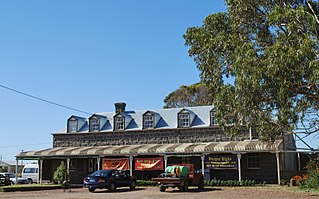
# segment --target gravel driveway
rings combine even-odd
[[[116,192],[111,193],[106,190],[98,190],[94,193],[90,193],[86,188],[80,188],[72,189],[71,192],[64,192],[60,190],[33,191],[17,192],[0,192],[0,199],[15,199],[19,198],[24,199],[34,199],[38,198],[45,199],[83,199],[94,198],[134,199],[149,198],[156,199],[192,199],[196,198],[201,199],[219,199],[221,198],[226,199],[230,198],[239,199],[255,198],[260,199],[299,199],[303,198],[308,199],[312,199],[319,198],[319,193],[310,193],[297,191],[296,189],[284,187],[275,186],[273,187],[237,187],[207,188],[203,191],[199,192],[195,189],[191,189],[187,192],[179,192],[178,189],[167,189],[166,192],[160,192],[157,187],[152,187],[138,188],[134,191],[130,191],[125,188],[118,189]]]

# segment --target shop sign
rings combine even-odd
[[[209,155],[205,157],[205,167],[208,169],[237,169],[237,156],[235,155]]]
[[[163,162],[163,158],[161,157],[157,157],[159,158],[135,158],[135,170],[164,170]]]
[[[122,170],[129,170],[129,163],[128,158],[103,158],[102,161],[102,169],[105,170],[109,169]]]

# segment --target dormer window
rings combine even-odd
[[[68,132],[77,132],[78,130],[77,126],[78,128],[78,121],[76,119],[72,119],[71,121],[71,118],[68,122]]]
[[[124,118],[122,115],[119,115],[115,117],[114,126],[114,130],[124,130],[125,119]]]
[[[154,116],[152,115],[146,115],[142,118],[144,118],[143,122],[144,120],[143,126],[144,124],[143,128],[146,129],[150,129],[154,128]]]
[[[100,129],[100,123],[98,118],[91,118],[90,121],[90,130],[91,132],[95,131],[99,131]]]
[[[210,113],[210,125],[212,126],[217,125],[216,116],[216,114],[214,110],[213,109]]]
[[[154,129],[156,128],[158,123],[161,118],[161,117],[158,113],[151,111],[147,111],[142,115],[143,117],[143,121],[142,126],[143,124],[142,128],[145,129]]]
[[[179,120],[179,127],[189,127],[190,125],[190,114],[188,113],[179,113],[179,118],[178,116]]]

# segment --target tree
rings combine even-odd
[[[164,102],[167,104],[163,107],[165,108],[189,107],[204,105],[210,105],[212,104],[213,94],[211,91],[211,87],[209,85],[202,83],[197,83],[192,85],[188,86],[183,85],[178,89],[171,93],[167,96],[165,97]]]
[[[217,13],[207,16],[201,27],[189,27],[184,35],[185,45],[189,47],[189,55],[193,57],[201,73],[201,79],[211,85],[215,96],[213,102],[216,108],[216,115],[222,128],[226,129],[227,123],[230,119],[235,122],[229,132],[235,134],[240,130],[239,125],[245,125],[256,128],[264,140],[274,140],[286,132],[301,128],[307,134],[318,132],[319,84],[319,58],[318,54],[319,44],[319,4],[311,0],[306,1],[300,0],[230,0],[226,2],[228,13]]]

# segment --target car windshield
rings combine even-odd
[[[110,174],[112,170],[100,170],[96,171],[93,173],[88,176],[105,176],[109,175],[109,172]]]

